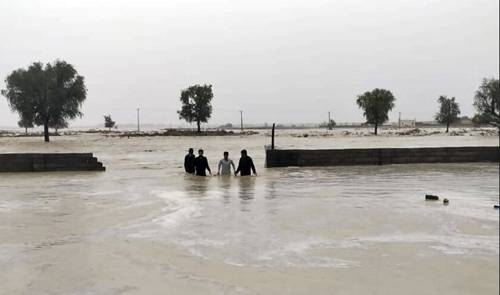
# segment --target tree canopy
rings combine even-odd
[[[73,66],[64,61],[56,60],[55,62],[44,64],[40,62],[33,63],[26,69],[22,68],[15,70],[5,79],[6,85],[6,89],[2,90],[2,94],[6,97],[9,103],[11,110],[19,113],[21,119],[29,121],[38,126],[44,126],[44,133],[45,141],[49,142],[49,127],[62,128],[67,127],[68,123],[67,121],[82,116],[80,108],[86,97],[86,88],[84,82],[84,77],[79,75]]]
[[[56,135],[58,131],[60,129],[68,128],[69,124],[65,119],[59,118],[52,118],[49,122],[49,127],[55,129]]]
[[[33,128],[34,127],[33,123],[33,119],[28,117],[21,117],[19,121],[18,122],[18,126],[24,128],[25,128],[25,133],[27,133],[27,129],[29,128]]]
[[[200,132],[201,130],[201,124],[202,122],[206,123],[211,116],[212,110],[211,101],[213,97],[212,85],[199,85],[197,84],[186,89],[182,90],[180,100],[182,104],[181,110],[178,110],[179,118],[185,120],[189,123],[196,122],[197,124],[197,131]]]
[[[474,106],[477,112],[473,120],[478,123],[489,124],[496,127],[500,128],[500,87],[499,80],[494,78],[488,79],[484,78],[478,90],[476,91],[474,99]]]
[[[111,129],[111,128],[115,127],[115,121],[112,120],[111,115],[104,115],[105,125],[104,123],[105,127],[105,128],[109,128],[110,131]]]
[[[449,98],[445,96],[441,96],[437,99],[440,106],[439,112],[434,116],[437,122],[442,124],[446,124],[446,132],[448,132],[450,124],[451,124],[458,120],[458,116],[460,112],[459,104],[455,101],[455,97]]]
[[[364,112],[364,116],[366,119],[368,124],[371,124],[375,126],[375,134],[378,134],[378,126],[384,123],[388,120],[388,113],[394,106],[395,97],[393,95],[389,90],[381,89],[376,88],[376,89],[366,92],[363,94],[358,96],[357,100],[357,104]]]

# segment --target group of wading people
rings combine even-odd
[[[223,154],[223,158],[219,162],[217,170],[217,175],[227,176],[232,174],[231,167],[234,172],[235,177],[239,174],[242,176],[249,176],[253,172],[254,175],[257,175],[256,170],[252,158],[248,155],[246,150],[241,150],[241,157],[237,169],[236,169],[233,161],[229,158],[229,154],[226,150]],[[192,148],[190,148],[187,155],[185,156],[184,165],[185,171],[189,174],[193,174],[199,176],[207,176],[206,171],[212,176],[212,173],[208,163],[208,159],[203,155],[204,153],[202,149],[198,150],[198,157],[195,156]]]

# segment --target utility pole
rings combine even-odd
[[[139,134],[140,130],[140,116],[139,111],[140,113],[140,108],[137,108],[137,131]]]
[[[240,122],[241,132],[243,132],[243,114],[242,116],[243,111],[241,109],[240,111]]]
[[[272,128],[272,136],[271,149],[274,150],[275,134],[275,123],[273,123]]]
[[[327,126],[329,130],[332,130],[331,122],[330,111],[328,111],[328,121]]]
[[[401,112],[399,112],[398,127],[399,128],[401,128]]]

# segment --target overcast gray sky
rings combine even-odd
[[[244,110],[245,121],[250,123],[269,122],[318,122],[326,119],[329,109],[337,122],[363,121],[362,113],[354,103],[357,95],[377,87],[391,90],[397,99],[390,119],[395,120],[399,111],[404,117],[430,120],[437,109],[438,95],[456,96],[464,115],[473,115],[472,98],[483,77],[499,77],[499,0],[416,0],[412,1],[398,0],[363,1],[357,0],[139,0],[40,0],[0,0],[0,88],[4,88],[4,79],[13,70],[37,61],[47,62],[59,58],[72,63],[85,78],[88,92],[83,119],[72,122],[72,126],[99,124],[108,113],[120,124],[135,122],[135,108],[142,107],[142,122],[147,123],[179,124],[178,115],[180,90],[193,84],[211,83],[214,93],[212,123],[239,122],[239,109]],[[10,112],[5,98],[0,96],[0,126],[16,125],[17,115]]]

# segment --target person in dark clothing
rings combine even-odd
[[[247,176],[251,175],[251,170],[256,176],[256,171],[252,158],[247,155],[247,151],[242,149],[241,154],[241,158],[240,158],[237,170],[236,169],[235,174],[236,176],[239,172],[241,176]]]
[[[208,170],[211,176],[211,172],[210,167],[209,167],[207,158],[203,156],[203,151],[201,148],[198,152],[199,156],[197,157],[196,158],[194,162],[195,164],[196,175],[199,176],[206,176],[206,170]]]
[[[189,174],[194,174],[195,172],[195,160],[196,158],[194,154],[193,148],[190,148],[187,155],[185,156],[184,163],[185,172]]]

